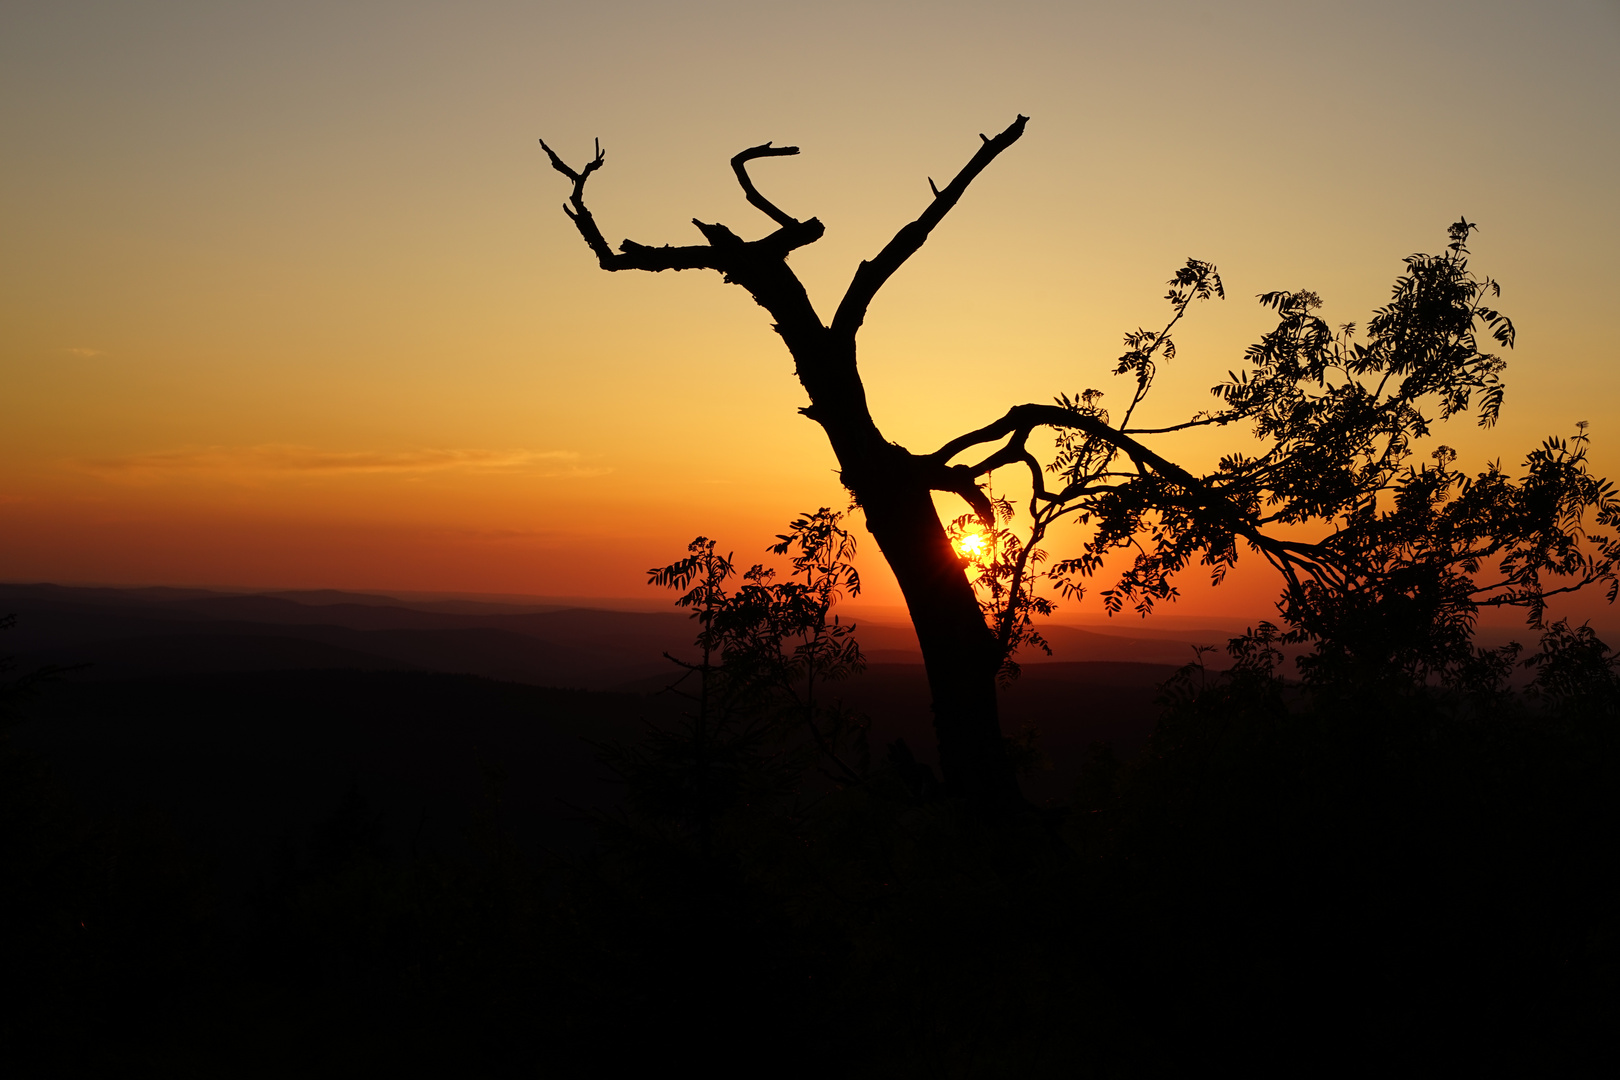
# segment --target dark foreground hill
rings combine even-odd
[[[156,675],[300,669],[419,670],[467,674],[531,684],[605,689],[666,670],[663,652],[690,650],[690,622],[677,612],[622,612],[579,609],[535,612],[516,608],[478,614],[416,609],[382,598],[346,603],[309,603],[268,595],[231,595],[198,590],[74,588],[0,585],[0,609],[19,616],[8,648],[26,662],[89,666],[86,677],[100,679]]]
[[[1183,1076],[1213,1064],[1262,1075],[1315,1075],[1400,1060],[1440,1074],[1505,1062],[1518,1075],[1562,1074],[1611,1027],[1615,1001],[1616,754],[1611,711],[1598,716],[1445,715],[1385,702],[1345,715],[1283,715],[1238,698],[1172,714],[1136,765],[1086,754],[1066,812],[987,829],[880,763],[868,787],[808,800],[762,786],[729,806],[706,858],[678,819],[643,810],[582,821],[621,796],[585,739],[629,738],[679,706],[667,697],[548,689],[438,673],[312,671],[110,680],[44,687],[0,741],[0,1059],[10,1075],[617,1075],[701,1059],[715,1075],[990,1076]],[[869,698],[893,734],[912,668],[900,664]],[[1036,674],[1007,699],[1041,711],[1075,703]]]
[[[523,715],[541,716],[558,695],[525,694],[521,688],[577,688],[645,696],[664,689],[677,671],[664,654],[691,658],[693,625],[686,614],[447,602],[408,602],[380,596],[329,592],[235,596],[206,590],[69,588],[49,585],[0,585],[0,611],[19,615],[5,643],[23,670],[45,665],[73,668],[50,708],[58,710],[56,726],[104,725],[74,744],[89,751],[116,731],[136,730],[155,747],[185,742],[180,732],[207,729],[206,745],[220,745],[218,732],[265,744],[278,724],[299,733],[283,745],[309,745],[312,738],[388,746],[394,738],[384,717],[422,726],[481,725],[506,732]],[[1193,653],[1183,635],[1123,636],[1056,626],[1054,661],[1026,663],[1023,676],[1002,694],[1008,733],[1034,728],[1048,761],[1027,778],[1028,792],[1039,801],[1065,798],[1087,745],[1108,741],[1127,758],[1140,748],[1157,714],[1157,686]],[[857,632],[873,661],[865,672],[833,692],[872,721],[871,741],[878,751],[902,738],[922,762],[933,764],[933,738],[926,683],[910,629],[871,624]],[[417,702],[406,687],[450,685],[411,675],[463,675],[510,684],[497,694],[477,679],[455,685],[480,688],[467,704]],[[618,737],[622,729],[605,720],[603,729],[572,727],[570,739]],[[557,757],[556,778],[585,759]],[[602,699],[604,717],[631,707]],[[668,698],[647,707],[660,714],[671,706]],[[177,760],[191,760],[194,750],[185,747]]]
[[[243,890],[282,844],[301,842],[316,824],[356,798],[376,821],[378,842],[391,850],[461,850],[472,814],[499,801],[507,823],[526,849],[576,849],[589,838],[584,814],[610,806],[618,793],[596,760],[592,741],[635,740],[646,722],[666,722],[676,703],[668,697],[552,689],[438,673],[320,670],[176,676],[53,684],[36,695],[14,737],[53,766],[85,806],[115,816],[156,811]]]
[[[1319,1075],[1351,1070],[1561,1075],[1606,1040],[1620,1001],[1613,881],[1620,877],[1620,665],[1605,651],[1531,696],[1448,694],[1431,687],[1350,683],[1313,689],[1241,676],[1157,697],[1171,665],[1117,661],[1031,664],[1001,699],[1009,732],[1033,725],[1046,763],[1026,756],[1033,810],[989,823],[920,778],[916,763],[933,747],[920,666],[883,660],[833,691],[870,717],[871,771],[836,789],[810,766],[742,753],[699,798],[690,738],[647,739],[685,706],[661,688],[670,666],[645,650],[691,626],[542,611],[497,612],[501,625],[435,623],[490,613],[359,604],[198,595],[84,597],[39,590],[17,598],[34,657],[100,660],[8,700],[0,750],[0,1059],[5,1075],[620,1075],[693,1066],[714,1075],[1049,1076]],[[480,659],[497,662],[496,641],[532,643],[531,659],[582,646],[619,690],[562,689],[426,667]],[[596,756],[607,743],[636,746],[622,786]],[[547,641],[534,629],[555,613],[577,620],[582,632]]]
[[[472,812],[495,794],[525,847],[575,850],[592,835],[583,812],[611,806],[621,790],[597,759],[597,744],[638,740],[648,723],[668,724],[687,704],[671,694],[566,690],[430,672],[327,669],[231,672],[98,680],[63,678],[38,693],[15,737],[54,766],[85,804],[107,814],[158,811],[235,880],[289,838],[294,840],[356,793],[378,820],[380,840],[391,847],[459,847]],[[1033,667],[1005,696],[1009,730],[1037,724],[1048,763],[1028,777],[1031,798],[1062,801],[1075,781],[1087,746],[1106,741],[1127,757],[1142,746],[1157,715],[1156,686],[1172,669],[1150,665],[1080,664]],[[932,763],[933,747],[925,679],[918,665],[878,664],[838,689],[846,701],[870,717],[873,753],[902,738],[922,762]]]
[[[395,1069],[420,1056],[487,1076],[485,1055],[529,1076],[522,1037],[536,1009],[559,1010],[601,1038],[619,1000],[659,1009],[670,993],[662,960],[641,959],[622,971],[613,935],[627,931],[625,959],[664,949],[654,923],[611,905],[647,903],[593,869],[601,815],[611,814],[624,788],[596,758],[600,743],[636,743],[650,723],[667,725],[686,704],[671,694],[567,690],[428,671],[332,669],[203,671],[133,678],[64,676],[39,688],[8,732],[4,857],[24,891],[0,902],[22,943],[8,946],[9,982],[32,988],[30,1003],[9,1002],[13,1026],[0,1025],[0,1051],[21,1053],[47,1074],[52,1039],[78,1040],[65,1069],[126,1067],[129,1052],[176,1067],[270,1076],[289,1068],[327,1076],[386,1060]],[[1152,725],[1154,684],[1169,668],[1060,664],[1028,677],[1007,697],[1011,725],[1040,717],[1050,730],[1054,765],[1032,776],[1032,793],[1060,794],[1073,783],[1085,742],[1114,735],[1138,747]],[[873,718],[873,753],[902,738],[926,761],[932,748],[924,680],[918,665],[878,664],[840,690]],[[529,937],[536,926],[572,926],[576,916],[534,908],[564,903],[582,886],[589,901],[587,934],[547,946]],[[583,948],[579,971],[537,977],[535,964],[560,963]],[[537,985],[585,997],[562,1006],[534,997]],[[608,1059],[645,1061],[652,1046],[620,1047]],[[463,1062],[451,1047],[480,1036],[488,1040]],[[107,1044],[83,1043],[83,1022],[106,1034]],[[569,1075],[591,1047],[568,1045]],[[661,969],[642,985],[634,968],[648,962]],[[243,1061],[239,1054],[266,1039],[278,1042]],[[269,654],[266,665],[295,662],[299,654]],[[690,899],[671,894],[672,911],[684,910]],[[248,646],[254,635],[230,634],[232,644]],[[640,1021],[649,1038],[664,1027]]]

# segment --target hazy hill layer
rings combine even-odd
[[[174,673],[336,668],[368,670],[412,669],[473,674],[522,683],[608,689],[659,676],[670,669],[664,653],[692,658],[693,625],[684,613],[562,608],[455,601],[405,601],[383,596],[330,592],[242,595],[195,590],[74,588],[49,585],[0,585],[0,611],[20,615],[7,647],[30,661],[64,665],[89,664],[88,678],[110,678]],[[1026,665],[1101,661],[1180,665],[1193,658],[1193,645],[1223,645],[1230,630],[1158,631],[1122,623],[1118,633],[1056,625],[1042,629],[1054,648],[1051,658],[1035,650],[1019,658]],[[862,619],[857,633],[868,659],[880,663],[920,663],[912,628]]]
[[[453,610],[385,597],[328,591],[290,595],[235,595],[204,590],[71,588],[49,585],[0,585],[0,611],[19,614],[3,645],[26,667],[44,664],[78,666],[54,700],[58,724],[76,715],[72,753],[122,754],[124,733],[137,733],[142,747],[180,746],[175,761],[196,760],[190,740],[205,727],[249,740],[282,727],[286,746],[305,745],[300,725],[322,727],[340,742],[357,723],[384,745],[409,736],[388,728],[389,715],[403,724],[486,725],[514,733],[551,707],[522,696],[540,686],[626,692],[637,702],[667,686],[675,671],[664,653],[692,658],[693,623],[684,613],[507,607],[481,602]],[[1026,779],[1026,790],[1037,799],[1064,797],[1086,746],[1105,740],[1127,755],[1139,748],[1158,713],[1157,685],[1193,656],[1188,632],[1124,636],[1056,625],[1047,630],[1055,656],[1030,655],[1022,677],[1003,693],[1004,726],[1009,733],[1034,725],[1052,766]],[[911,628],[862,622],[857,633],[871,662],[866,672],[833,691],[871,719],[873,754],[902,738],[921,761],[932,761],[934,740],[927,687]],[[429,673],[476,676],[513,685],[497,692],[481,681],[453,684],[479,688],[462,702],[443,698],[445,683],[411,681]],[[616,738],[617,721],[580,719],[569,737]],[[616,697],[591,695],[580,716],[597,709],[608,719],[630,708]],[[572,743],[554,777],[592,767]],[[413,686],[436,687],[433,710],[410,699]],[[644,708],[662,716],[679,703],[665,695]],[[499,739],[488,735],[480,744],[497,765]],[[206,769],[227,774],[235,767],[213,761]]]

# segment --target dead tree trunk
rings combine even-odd
[[[748,200],[779,225],[765,238],[746,242],[724,226],[693,221],[708,242],[704,245],[653,248],[626,240],[614,252],[583,202],[585,182],[605,161],[601,149],[582,170],[574,171],[542,142],[553,166],[574,183],[566,210],[604,270],[712,269],[745,289],[770,313],[795,362],[797,375],[811,402],[800,411],[824,428],[841,468],[841,479],[864,510],[867,525],[898,580],[922,648],[932,698],[941,767],[947,789],[992,813],[1014,808],[1022,801],[999,726],[995,678],[1002,656],[932,501],[932,491],[955,491],[988,520],[990,508],[970,469],[944,465],[937,455],[917,455],[886,439],[870,415],[857,363],[857,337],[869,304],[882,286],[923,243],[980,172],[1023,133],[1028,118],[1021,116],[996,137],[984,137],[977,153],[946,187],[931,187],[934,198],[918,219],[904,226],[874,259],[861,263],[830,324],[822,321],[786,260],[791,251],[820,239],[825,227],[815,218],[800,222],[759,194],[747,171],[748,162],[761,157],[798,154],[797,147],[758,146],[737,154],[731,163]]]

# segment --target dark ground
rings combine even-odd
[[[98,813],[159,812],[240,891],[276,846],[333,812],[352,787],[379,816],[388,845],[458,850],[471,813],[495,788],[516,833],[531,850],[578,851],[594,836],[586,812],[612,806],[621,787],[596,760],[595,742],[636,740],[647,721],[667,723],[685,704],[671,695],[562,690],[451,674],[328,669],[221,673],[110,680],[66,677],[40,692],[15,736],[64,778],[75,798]],[[1155,665],[1104,664],[1032,665],[1004,698],[1009,731],[1040,719],[1040,744],[1052,763],[1025,782],[1030,798],[1062,800],[1075,781],[1085,749],[1092,741],[1110,742],[1127,757],[1141,748],[1157,714],[1155,683],[1174,669]],[[870,739],[877,750],[902,737],[922,761],[931,762],[933,745],[923,672],[918,665],[878,664],[842,688],[845,700],[874,719]]]
[[[0,1059],[9,1075],[616,1075],[659,1068],[724,1075],[1180,1076],[1203,1072],[1581,1075],[1592,1055],[1612,1051],[1620,1001],[1614,881],[1620,880],[1620,757],[1612,679],[1565,703],[1455,707],[1420,695],[1354,694],[1317,702],[1230,688],[1165,709],[1157,688],[1173,665],[1111,661],[1031,664],[1002,698],[1008,732],[1033,722],[1046,763],[1025,778],[1038,814],[990,829],[924,789],[884,749],[902,738],[926,762],[933,746],[919,665],[879,661],[837,692],[871,719],[872,783],[795,811],[767,778],[717,816],[714,853],[697,853],[689,827],[654,810],[618,815],[626,789],[597,758],[601,743],[635,744],[678,714],[658,651],[691,623],[630,613],[445,611],[200,595],[114,596],[0,589],[23,618],[9,640],[27,664],[92,662],[16,701],[0,749]]]
[[[683,615],[591,611],[423,610],[372,598],[321,597],[322,603],[169,590],[82,590],[0,586],[0,605],[20,614],[5,643],[24,672],[49,664],[71,669],[34,688],[8,732],[8,792],[23,848],[11,850],[13,923],[36,926],[11,967],[28,991],[0,1030],[0,1044],[26,1047],[33,1071],[128,1070],[132,1048],[172,1071],[188,1061],[204,1076],[231,1059],[247,1074],[346,1072],[345,1058],[442,1056],[446,1029],[462,1036],[499,1021],[489,995],[506,993],[486,949],[524,951],[535,904],[557,904],[555,869],[595,858],[601,818],[625,793],[597,756],[601,743],[636,743],[651,725],[669,725],[686,704],[662,690],[693,627]],[[1155,685],[1172,666],[1106,662],[1032,665],[1004,697],[1009,731],[1039,721],[1046,765],[1029,776],[1031,798],[1060,801],[1075,781],[1087,743],[1113,739],[1127,755],[1141,748],[1156,714]],[[836,691],[870,720],[874,755],[901,738],[927,764],[934,746],[921,665],[879,661]],[[398,974],[400,956],[426,950],[468,958],[469,975],[445,959],[424,989],[391,1012],[387,1001],[421,977]],[[525,1025],[508,1017],[492,1035],[491,1060],[512,1060],[511,1033]],[[618,1001],[620,991],[588,977],[575,993]],[[477,1004],[472,1014],[446,1019],[445,993]],[[879,655],[910,659],[903,642],[880,637]],[[267,1040],[276,1045],[240,1061],[238,1048]],[[62,1058],[43,1048],[59,1038],[75,1046]],[[364,943],[373,925],[397,944]],[[62,1010],[80,1010],[102,1043]],[[595,916],[550,916],[570,926]],[[343,1018],[362,999],[365,1019]],[[335,974],[319,956],[343,957]],[[583,965],[613,969],[596,953]]]
[[[209,829],[272,843],[286,828],[301,828],[331,808],[352,785],[381,813],[392,842],[451,843],[494,772],[519,832],[533,845],[575,847],[590,831],[567,806],[601,808],[617,797],[594,758],[591,741],[636,738],[643,720],[668,720],[682,705],[663,690],[676,670],[661,653],[687,654],[694,624],[684,614],[566,610],[512,614],[492,604],[470,613],[422,609],[375,597],[324,596],[318,605],[274,596],[235,596],[195,590],[116,590],[0,585],[0,608],[20,615],[5,644],[24,670],[43,665],[75,666],[36,700],[18,737],[56,767],[87,805],[121,812],[146,805],[161,810],[206,849]],[[1029,664],[1003,697],[1006,731],[1034,724],[1049,765],[1028,777],[1026,791],[1036,802],[1065,799],[1089,743],[1110,742],[1126,758],[1141,749],[1157,715],[1157,685],[1174,671],[1173,664],[1108,661]],[[872,721],[871,741],[877,751],[902,738],[921,761],[934,764],[925,676],[919,663],[878,662],[834,692]],[[1186,647],[1173,641],[1157,652],[1177,656]]]

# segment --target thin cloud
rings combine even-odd
[[[417,474],[452,472],[503,472],[545,477],[585,477],[602,475],[612,470],[580,466],[577,451],[538,451],[523,449],[421,449],[405,451],[328,451],[302,446],[272,444],[247,447],[194,447],[119,456],[76,459],[73,463],[78,469],[113,478],[154,478],[166,475],[278,475]]]

